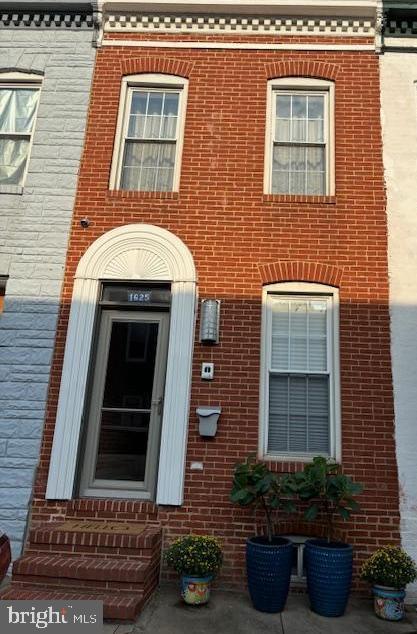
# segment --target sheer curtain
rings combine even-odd
[[[324,132],[325,102],[325,95],[304,94],[291,94],[276,94],[272,166],[272,193],[282,193],[320,195],[325,193],[326,160],[325,156],[326,144]]]
[[[174,175],[180,93],[178,91],[134,90],[132,96],[127,136],[126,135],[122,168],[121,189],[148,191],[172,191]]]
[[[23,88],[10,88],[0,87],[0,184],[22,185],[29,149],[31,137],[39,95],[39,89]]]

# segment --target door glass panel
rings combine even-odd
[[[133,412],[114,412],[102,411],[100,435],[95,477],[99,479],[144,481],[147,450],[150,414]]]
[[[99,479],[144,481],[148,444],[158,332],[158,323],[115,321],[112,324],[103,401],[101,412],[100,427],[95,477]]]
[[[112,328],[103,403],[105,408],[123,408],[150,409],[151,403],[158,330],[158,324],[146,322],[116,322],[112,323]]]

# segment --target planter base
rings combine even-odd
[[[352,575],[352,562],[353,558],[352,547],[347,544],[316,539],[306,541],[305,550],[305,557],[307,573],[307,584],[311,607],[312,611],[326,617],[338,617],[344,615],[350,591]]]
[[[181,579],[181,595],[185,603],[189,605],[200,605],[205,604],[209,601],[210,595],[210,588],[213,577],[211,576],[204,577],[182,576]]]
[[[381,586],[373,586],[374,604],[374,610],[376,615],[383,620],[394,621],[399,621],[403,619],[405,613],[404,606],[405,590]]]
[[[272,544],[262,537],[255,537],[247,540],[246,558],[248,583],[249,592],[254,608],[262,612],[275,613],[280,612],[284,609],[289,589],[292,561],[293,545],[287,538],[274,537]]]

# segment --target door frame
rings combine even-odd
[[[116,228],[104,234],[91,244],[77,266],[72,297],[56,417],[54,434],[45,499],[58,500],[71,500],[74,495],[74,486],[82,416],[87,386],[88,368],[92,344],[94,320],[102,281],[142,280],[163,282],[171,284],[171,316],[165,388],[165,403],[162,425],[156,503],[166,505],[181,505],[183,501],[186,451],[190,401],[192,362],[195,326],[197,290],[197,277],[192,254],[184,243],[172,233],[155,225],[133,224]]]
[[[111,309],[101,309],[99,318],[97,346],[92,367],[91,397],[86,409],[86,419],[85,442],[81,449],[79,493],[80,497],[122,497],[149,500],[154,500],[159,458],[160,431],[162,418],[162,410],[159,406],[163,401],[165,382],[169,324],[169,311],[158,311]],[[123,480],[99,479],[94,477],[96,465],[101,421],[101,415],[113,323],[124,321],[130,323],[145,322],[158,323],[158,332],[150,413],[148,440],[144,482]]]

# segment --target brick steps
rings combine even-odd
[[[25,555],[15,562],[13,566],[13,578],[16,582],[40,584],[96,587],[103,589],[125,590],[132,591],[136,590],[143,591],[146,579],[153,576],[155,566],[151,560],[143,561],[133,561],[114,559],[102,559],[95,557],[83,557],[48,555]]]
[[[57,600],[61,601],[82,600],[99,600],[103,601],[103,617],[106,619],[113,619],[131,621],[135,621],[147,598],[138,593],[127,594],[123,593],[118,593],[94,592],[90,590],[80,591],[71,590],[61,591],[54,587],[42,586],[42,588],[34,586],[21,586],[12,582],[12,585],[0,594],[0,600]]]
[[[147,527],[141,534],[135,535],[126,533],[102,532],[88,532],[87,530],[71,531],[62,530],[59,523],[52,523],[50,524],[30,531],[29,540],[31,544],[38,544],[43,543],[61,545],[79,545],[87,547],[119,548],[128,549],[149,549],[153,547],[158,543],[160,536],[160,529],[156,527]],[[80,524],[83,523],[81,519]]]
[[[103,521],[95,532],[88,531],[89,521],[81,519],[75,530],[65,530],[65,524],[51,523],[32,530],[29,537],[29,542],[24,555],[13,564],[12,584],[0,594],[0,599],[35,599],[39,598],[72,600],[92,597],[103,601],[105,618],[123,620],[134,620],[142,607],[158,584],[161,549],[161,529],[154,526],[145,526],[143,532],[132,534],[131,526],[118,525],[116,533],[114,523]]]

